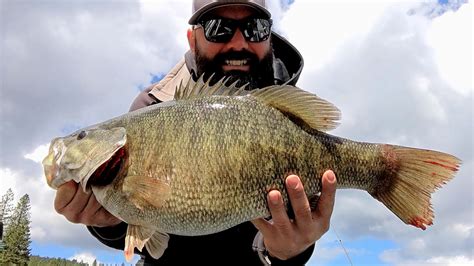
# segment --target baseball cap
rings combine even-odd
[[[262,14],[267,18],[271,18],[271,14],[268,10],[266,6],[265,0],[249,0],[245,1],[245,0],[240,1],[232,0],[193,0],[192,13],[193,13],[192,17],[188,21],[190,25],[195,25],[202,16],[206,13],[212,10],[220,7],[236,5],[242,5],[251,7],[255,9]]]

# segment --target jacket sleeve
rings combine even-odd
[[[138,95],[134,100],[131,105],[129,110],[130,112],[153,104],[159,103],[160,101],[153,96],[153,95],[149,93],[153,87],[153,85],[152,85],[138,94]]]

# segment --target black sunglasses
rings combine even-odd
[[[241,20],[237,20],[226,18],[221,18],[211,18],[202,20],[197,24],[203,27],[205,37],[208,41],[216,43],[225,43],[230,41],[233,37],[237,28],[239,28],[247,42],[261,42],[267,40],[271,33],[272,19],[256,18],[252,18],[252,17]]]

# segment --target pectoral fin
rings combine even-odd
[[[170,186],[163,181],[156,178],[145,176],[128,176],[124,179],[123,188],[123,192],[127,195],[129,200],[134,203],[137,208],[142,209],[146,207],[161,207],[164,203],[171,193]]]

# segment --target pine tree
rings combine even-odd
[[[10,218],[10,223],[5,233],[3,242],[4,244],[4,249],[0,253],[0,264],[10,264],[25,265],[28,263],[30,255],[30,250],[29,246],[31,242],[30,239],[30,200],[28,194],[25,194],[19,201]]]
[[[8,221],[12,211],[13,207],[13,203],[14,196],[13,192],[11,188],[9,188],[6,193],[2,197],[1,201],[0,202],[0,240],[3,239],[4,232],[5,232],[8,225]]]

